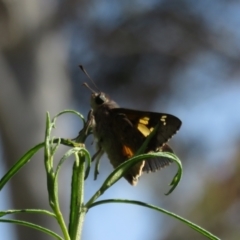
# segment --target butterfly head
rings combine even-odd
[[[91,99],[90,104],[92,109],[94,110],[101,106],[105,104],[107,104],[112,101],[110,99],[105,93],[101,92],[96,92],[91,88],[89,87],[87,83],[82,84],[87,87],[92,93],[91,95]]]
[[[93,110],[103,105],[103,104],[107,104],[110,100],[108,96],[105,93],[101,92],[99,93],[92,93],[91,98],[90,104]]]

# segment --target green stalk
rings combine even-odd
[[[62,214],[60,208],[58,196],[58,186],[56,180],[54,183],[54,187],[53,200],[54,201],[50,202],[50,206],[51,206],[56,216],[56,218],[62,231],[65,240],[71,240],[71,239],[69,235],[68,230],[67,228]]]
[[[70,213],[69,222],[69,234],[71,238],[71,240],[78,240],[82,237],[81,236],[83,225],[84,220],[87,210],[84,205],[84,187],[85,165],[85,153],[81,152],[75,154],[76,160],[74,164],[73,169],[71,195]]]

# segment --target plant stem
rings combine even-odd
[[[82,229],[85,216],[87,210],[84,205],[84,186],[85,164],[85,154],[82,152],[75,154],[76,160],[73,167],[72,184],[71,200],[70,213],[69,228],[69,232],[71,239],[72,240],[79,240],[81,237]]]
[[[64,239],[67,240],[71,240],[70,236],[69,235],[68,230],[65,223],[63,216],[60,209],[58,195],[57,196],[58,189],[57,191],[57,186],[55,186],[54,193],[54,201],[51,203],[50,204],[56,216],[56,218],[58,222],[64,236]]]

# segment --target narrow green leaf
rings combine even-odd
[[[137,205],[145,207],[161,212],[174,218],[179,220],[187,225],[196,231],[205,236],[209,239],[214,240],[220,240],[220,238],[219,238],[208,231],[197,225],[193,223],[178,215],[173,213],[166,210],[153,205],[149,204],[139,201],[132,200],[116,199],[108,199],[106,200],[98,201],[90,205],[89,208],[102,204],[111,203],[124,203]]]
[[[87,149],[83,148],[85,150],[81,150],[84,152],[85,156],[85,160],[87,160],[87,167],[86,168],[84,180],[86,180],[89,174],[91,166],[91,161],[92,163],[91,158],[91,156],[89,152],[88,153]]]
[[[47,111],[46,118],[46,127],[45,132],[44,151],[44,163],[47,176],[47,187],[49,198],[49,203],[52,208],[53,208],[54,202],[54,193],[53,188],[54,190],[54,184],[55,174],[53,168],[53,158],[51,150],[52,146],[51,133],[51,131],[53,127],[53,123],[51,122],[49,113]]]
[[[182,169],[182,164],[180,160],[176,155],[172,153],[162,152],[164,154],[161,156],[166,157],[172,159],[178,166],[178,170],[176,174],[173,179],[169,185],[172,186],[170,189],[165,195],[169,195],[177,186],[181,179],[183,170]]]
[[[7,223],[12,223],[28,227],[32,228],[45,233],[49,235],[54,237],[59,240],[64,240],[63,238],[54,232],[48,229],[43,227],[29,222],[17,220],[4,219],[0,219],[0,222]]]
[[[43,147],[44,147],[44,143],[41,143],[35,146],[22,156],[10,169],[2,178],[0,181],[0,191],[8,181],[22,168],[25,164],[29,162],[31,158],[37,151]]]
[[[160,152],[153,152],[155,153],[142,154],[134,157],[128,160],[120,165],[109,175],[100,188],[88,202],[85,206],[89,206],[92,203],[110,187],[120,179],[128,170],[130,168],[136,164],[137,163],[148,158],[155,157],[168,157],[170,158],[178,164],[179,168],[177,175],[173,178],[175,178],[174,182],[172,181],[174,184],[167,194],[171,193],[176,187],[179,182],[181,178],[182,172],[182,168],[180,160],[173,154],[172,153]]]
[[[80,238],[82,231],[83,223],[87,209],[84,206],[84,179],[85,171],[84,173],[85,163],[85,155],[86,154],[81,151],[80,151],[74,155],[76,159],[74,163],[71,187],[71,197],[70,206],[69,227],[69,234],[72,240],[73,239],[80,239]]]
[[[83,116],[83,115],[78,112],[74,110],[68,109],[65,110],[59,113],[54,117],[52,121],[54,124],[55,126],[56,119],[60,116],[66,113],[71,113],[76,115],[82,120],[84,125],[85,125],[85,120]]]
[[[60,160],[56,168],[56,179],[58,176],[59,172],[62,165],[71,155],[76,153],[79,152],[83,152],[85,155],[87,159],[88,166],[87,167],[85,175],[86,174],[85,178],[86,177],[87,177],[89,173],[91,164],[91,157],[89,153],[86,149],[87,148],[81,147],[77,147],[73,148],[67,151],[64,155]],[[54,180],[57,181],[57,180],[58,179]]]
[[[79,167],[78,160],[79,162],[78,155],[77,158],[74,163],[73,166],[72,176],[71,187],[71,192],[70,205],[70,209],[69,220],[68,231],[71,238],[73,236],[74,228],[74,224],[76,217],[78,214],[77,212],[78,208],[77,204],[78,200],[78,191],[75,189],[78,187]]]
[[[0,211],[0,217],[11,214],[24,213],[38,213],[48,215],[55,218],[56,217],[55,214],[49,211],[41,209],[13,209],[15,210]]]
[[[44,151],[44,158],[45,166],[47,173],[50,173],[53,166],[53,164],[51,160],[51,153],[50,148],[51,150],[51,143],[50,145],[51,140],[50,137],[51,131],[53,124],[51,124],[50,116],[48,112],[47,111],[46,120],[46,126],[45,135],[44,144],[45,142]]]
[[[56,152],[61,143],[61,138],[52,138],[51,141],[51,147],[52,145],[51,151],[51,155],[54,155]]]
[[[158,129],[160,125],[158,123],[154,128],[154,130],[149,134],[145,140],[142,145],[135,154],[134,156],[137,156],[141,154],[145,154],[144,153],[147,148],[147,145],[148,147],[150,141],[154,136],[157,132]]]

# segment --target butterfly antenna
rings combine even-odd
[[[79,67],[88,78],[93,84],[99,92],[100,92],[100,91],[93,80],[92,79],[87,72],[83,66],[84,65],[79,65]],[[91,91],[96,92],[94,91],[85,83],[83,84],[91,90]]]
[[[93,89],[89,87],[89,85],[85,82],[82,84],[89,89],[92,93],[96,93]]]

